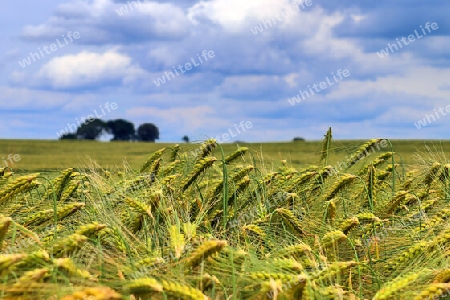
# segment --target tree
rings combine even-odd
[[[155,142],[156,139],[159,139],[159,130],[157,126],[156,126],[152,123],[144,123],[139,126],[137,132],[137,136],[138,140],[143,141]]]
[[[77,138],[77,134],[75,133],[67,133],[63,134],[60,138],[60,140],[76,140]]]
[[[305,141],[305,139],[301,137],[294,137],[293,141],[295,142],[298,141]]]
[[[109,133],[113,134],[113,138],[110,140],[115,141],[119,140],[128,141],[134,139],[135,133],[135,131],[134,124],[126,120],[122,119],[117,119],[115,120],[111,120],[106,123],[108,133]]]
[[[182,139],[185,143],[189,143],[189,138],[186,134],[185,137],[184,135]]]
[[[86,123],[81,124],[77,129],[76,136],[80,139],[94,140],[98,139],[101,135],[103,133],[106,131],[106,126],[105,122],[99,119],[94,119],[93,121]]]

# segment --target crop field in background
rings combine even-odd
[[[374,139],[367,141],[331,141],[331,127],[321,142],[306,142],[218,145],[214,139],[198,144],[173,144],[25,141],[0,141],[1,154],[20,154],[10,168],[0,168],[0,299],[118,300],[123,299],[262,299],[450,299],[450,208],[450,183],[449,142],[397,141]]]
[[[124,161],[133,168],[137,168],[149,154],[164,147],[172,147],[176,144],[150,143],[111,142],[72,141],[11,140],[0,140],[0,158],[6,158],[8,154],[20,154],[21,160],[13,164],[12,168],[27,171],[46,171],[59,170],[70,167],[81,168],[89,167],[91,158],[101,167],[107,169],[123,168]],[[270,170],[280,165],[282,160],[286,160],[292,167],[301,168],[317,164],[320,157],[320,150],[322,146],[322,141],[309,141],[305,142],[265,143],[239,143],[239,146],[248,147],[258,165],[263,166]],[[418,163],[417,154],[423,157],[429,155],[450,156],[450,141],[424,141],[392,140],[392,144],[395,149],[402,157],[406,166],[412,166]],[[333,141],[329,163],[333,164],[343,160],[365,141],[361,140],[343,141]],[[179,144],[185,150],[189,153],[199,148],[200,143]],[[238,144],[223,144],[224,153],[228,154],[237,149]],[[391,150],[388,148],[380,148],[382,152]],[[5,167],[4,161],[0,161],[0,167]]]

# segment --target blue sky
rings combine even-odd
[[[258,141],[288,141],[297,136],[319,140],[331,125],[336,139],[388,137],[395,138],[449,139],[450,117],[450,71],[450,4],[449,0],[339,1],[312,0],[308,1],[274,0],[145,1],[82,0],[62,1],[41,0],[38,4],[18,0],[2,3],[0,17],[0,138],[56,139],[59,132],[72,123],[97,111],[105,120],[123,118],[137,125],[149,121],[160,128],[160,142],[179,142],[185,134],[195,141],[218,136],[231,131],[237,136],[229,140]],[[251,127],[237,134],[235,127],[242,122],[251,122]],[[113,102],[117,103],[117,109],[104,110],[104,117],[100,110]]]

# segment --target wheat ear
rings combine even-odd
[[[215,157],[207,157],[199,160],[194,166],[192,171],[181,184],[181,190],[184,191],[208,168],[217,160]]]
[[[64,297],[60,299],[62,300],[83,300],[87,299],[104,300],[119,300],[123,299],[122,295],[110,288],[108,287],[102,286],[100,287],[87,287],[79,291],[74,292],[72,295],[67,295]]]
[[[241,147],[239,148],[225,158],[225,164],[229,164],[239,157],[243,156],[249,149],[246,147]]]
[[[404,289],[413,282],[419,277],[419,272],[414,272],[416,273],[407,274],[401,277],[399,277],[389,282],[377,292],[373,298],[373,300],[392,299],[398,299]]]
[[[140,169],[140,173],[144,173],[155,161],[161,157],[164,152],[165,152],[166,148],[163,148],[159,150],[154,152],[147,160],[142,166]]]
[[[2,249],[3,243],[5,238],[8,231],[8,229],[12,222],[12,219],[9,217],[0,216],[0,252]]]
[[[0,191],[0,204],[9,200],[15,196],[28,191],[38,186],[39,184],[40,183],[34,180],[39,176],[39,173],[36,174],[19,177],[10,183]]]
[[[336,196],[338,192],[349,186],[357,177],[351,174],[347,174],[343,176],[342,177],[342,178],[334,184],[328,192],[323,197],[325,202],[332,199]]]
[[[209,240],[211,241],[206,241],[201,245],[187,258],[186,265],[191,268],[194,268],[198,266],[203,261],[209,257],[221,251],[227,246],[227,242],[226,241],[216,240]]]

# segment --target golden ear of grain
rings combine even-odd
[[[60,201],[63,191],[71,180],[71,175],[73,174],[74,170],[73,168],[69,168],[63,171],[62,171],[60,176],[59,176],[53,180],[51,185],[47,190],[43,197],[43,199],[53,198],[53,193],[54,193],[58,202],[59,199]]]
[[[81,180],[75,180],[77,181],[72,181],[67,187],[62,194],[61,197],[60,201],[63,202],[65,202],[69,200],[71,196],[75,194],[76,191],[79,187],[81,183]]]
[[[372,213],[370,212],[363,212],[356,215],[354,216],[361,222],[380,222],[381,220]]]
[[[347,238],[347,237],[343,232],[339,230],[337,230],[329,232],[323,236],[322,241],[322,245],[324,248],[332,246],[336,244],[338,244]]]
[[[0,204],[1,204],[11,199],[15,196],[28,191],[36,187],[41,184],[35,180],[40,174],[36,173],[31,175],[22,176],[17,178],[1,190],[0,191]]]
[[[32,225],[33,226],[37,226],[42,224],[53,220],[54,216],[54,209],[47,209],[49,210],[40,211],[31,215],[23,221],[26,226]],[[57,214],[58,222],[69,216],[73,214],[84,207],[86,205],[83,203],[70,203],[72,204],[67,204],[58,209],[57,210]]]
[[[278,269],[289,272],[303,272],[304,268],[301,263],[296,260],[292,258],[275,258],[269,262]]]
[[[163,288],[162,284],[155,279],[153,278],[145,277],[147,278],[141,278],[131,281],[124,286],[125,291],[129,294],[137,295],[137,296],[141,295],[150,294],[157,292],[162,292]]]
[[[283,257],[298,257],[306,255],[309,255],[312,251],[311,247],[309,245],[302,243],[298,243],[300,244],[291,245],[283,248],[275,253],[276,256]]]
[[[199,176],[217,160],[215,157],[205,157],[204,159],[200,159],[194,166],[192,172],[182,181],[181,186],[181,190],[184,192]]]
[[[141,167],[139,172],[142,173],[143,173],[148,170],[149,166],[150,168],[154,162],[159,159],[166,150],[166,148],[163,148],[159,150],[154,152]]]
[[[86,279],[92,279],[92,275],[87,271],[77,267],[71,258],[59,258],[52,261],[54,266],[60,271],[69,276],[74,276]]]
[[[82,225],[75,233],[81,235],[83,235],[89,238],[92,238],[96,236],[98,232],[102,230],[108,226],[103,224],[97,224],[99,223],[95,222],[91,224]]]
[[[326,210],[326,221],[327,219],[330,224],[333,224],[333,222],[336,216],[336,204],[334,200],[330,200],[325,203],[324,206]]]
[[[352,182],[356,180],[357,176],[350,174],[346,174],[342,176],[340,180],[335,183],[330,189],[323,197],[324,201],[327,201],[332,199],[336,196],[338,192],[349,186]]]
[[[163,258],[159,257],[149,257],[139,261],[136,263],[136,267],[139,269],[145,269],[149,267],[153,267],[157,265],[159,265],[165,263],[165,261]]]
[[[373,298],[373,300],[390,299],[398,299],[402,292],[407,286],[411,284],[416,280],[417,280],[420,274],[419,272],[415,272],[398,277],[391,281],[386,284],[377,292]]]
[[[449,268],[445,268],[447,269],[440,270],[436,275],[433,281],[433,283],[450,283],[450,270]]]
[[[150,167],[149,173],[150,173],[151,178],[151,182],[153,182],[158,174],[162,164],[162,158],[159,158],[155,160]]]
[[[28,271],[23,274],[13,286],[19,289],[28,285],[32,283],[40,282],[44,282],[46,278],[50,277],[50,271],[52,271],[48,268],[41,268],[29,271]]]
[[[74,292],[72,295],[67,295],[60,299],[62,300],[88,300],[92,299],[99,300],[118,300],[123,299],[122,295],[112,289],[108,287],[101,286],[99,287],[87,287],[79,291]]]
[[[303,228],[303,227],[296,216],[294,215],[292,211],[284,208],[279,208],[274,211],[281,217],[281,218],[284,223],[285,224],[295,232],[304,236],[305,232]]]
[[[394,212],[401,203],[405,198],[408,193],[407,191],[398,191],[394,196],[392,200],[385,206],[384,210],[384,214],[385,216],[389,215]]]
[[[310,172],[306,172],[292,180],[288,186],[284,188],[284,191],[288,193],[295,191],[301,190],[302,186],[303,185],[307,183],[317,175],[317,173],[316,171],[312,171]]]
[[[437,177],[442,183],[447,184],[447,183],[450,178],[450,164],[445,164],[442,169],[441,173]]]
[[[133,199],[135,198],[125,196],[124,199],[125,202],[134,210],[138,213],[142,215],[147,215],[151,218],[154,219],[154,217],[151,211],[151,206],[137,199]]]
[[[396,256],[388,262],[387,267],[387,269],[393,270],[397,270],[405,263],[413,261],[416,257],[423,253],[432,246],[432,243],[430,242],[421,241],[408,248],[408,249]]]
[[[445,209],[445,208],[440,211],[434,216],[430,219],[427,220],[414,229],[417,232],[433,227],[441,223],[450,218],[450,209]]]
[[[196,267],[203,261],[209,257],[221,251],[222,251],[223,248],[227,246],[227,242],[226,241],[216,240],[208,240],[210,241],[206,241],[202,244],[188,257],[186,261],[186,265],[191,268],[195,268]]]
[[[251,233],[259,237],[261,241],[267,236],[265,232],[257,225],[253,224],[249,224],[241,227],[241,231],[246,235],[250,235],[248,234]]]
[[[8,231],[8,229],[12,222],[12,218],[8,217],[0,216],[0,252],[2,249],[3,243],[5,238]]]
[[[171,174],[173,173],[179,168],[182,162],[181,160],[176,160],[174,161],[162,168],[161,173],[163,177],[166,176],[173,175],[171,176],[178,175],[179,174]]]
[[[367,142],[358,148],[355,152],[351,154],[349,158],[346,162],[346,167],[347,169],[354,165],[355,164],[360,160],[365,157],[370,155],[369,151],[372,149],[372,152],[374,152],[374,146],[382,141],[384,139],[377,138],[379,139],[372,139]]]
[[[185,285],[179,283],[171,282],[164,280],[162,280],[162,284],[164,292],[171,296],[176,297],[179,299],[200,300],[207,300],[210,299],[199,290],[195,288]]]
[[[343,233],[347,235],[351,230],[360,224],[359,220],[357,217],[353,217],[343,221],[340,227],[340,229]]]
[[[440,163],[436,162],[435,161],[426,174],[424,179],[423,180],[423,184],[424,182],[425,186],[430,187],[431,183],[438,177],[437,175],[441,169],[442,165]]]
[[[421,300],[438,299],[442,298],[445,299],[443,297],[450,294],[450,283],[430,283],[425,289],[421,291],[422,292],[413,299],[416,300]]]
[[[219,279],[214,275],[211,275],[207,273],[206,273],[202,275],[201,281],[202,291],[214,289],[214,286],[219,286],[221,283]]]
[[[370,166],[377,167],[384,163],[385,162],[392,157],[395,153],[396,152],[385,152],[374,159],[373,161],[366,165],[362,168],[360,170],[358,173],[359,176],[364,176],[362,175],[367,174],[367,172]]]
[[[0,186],[4,185],[13,174],[13,172],[7,172],[6,169],[8,168],[2,168],[4,169],[0,169]]]
[[[249,149],[246,147],[241,147],[239,148],[225,158],[225,164],[229,164],[239,157],[243,156]]]
[[[196,162],[196,163],[207,157],[214,149],[217,145],[217,141],[214,138],[206,140],[202,145],[201,145],[195,160]]]
[[[335,282],[334,278],[342,274],[347,271],[348,271],[348,269],[357,265],[358,264],[354,261],[348,261],[344,262],[335,262],[327,266],[325,269],[320,271],[316,273],[311,276],[311,280],[318,283],[322,283],[322,284],[327,281],[331,282]]]
[[[10,273],[12,267],[27,257],[27,255],[25,254],[0,254],[0,276],[5,276]]]
[[[61,257],[65,255],[69,255],[76,251],[77,250],[79,250],[88,239],[86,236],[77,234],[73,234],[69,236],[61,239],[56,242],[51,250],[53,254],[53,256],[57,257]]]
[[[178,154],[180,150],[181,149],[179,144],[176,144],[172,149],[170,159],[171,162],[175,162],[177,160]]]
[[[246,176],[253,170],[254,170],[254,166],[253,165],[249,165],[243,168],[239,169],[239,171],[231,175],[231,180],[229,181],[236,182],[240,180]]]
[[[236,197],[234,196],[238,197],[247,189],[251,181],[249,176],[244,176],[240,181],[236,183],[234,190],[230,194],[230,196],[227,201],[227,204],[230,205],[233,203],[233,199]]]

